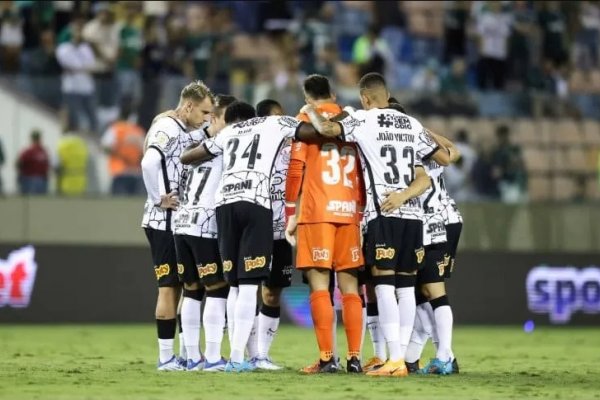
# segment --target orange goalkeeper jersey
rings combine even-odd
[[[298,223],[319,223],[323,222],[345,224],[360,224],[359,210],[364,204],[364,192],[358,152],[356,145],[352,143],[346,143],[336,140],[325,139],[317,142],[308,143],[294,142],[292,146],[290,167],[303,163],[304,169],[301,189],[302,193],[300,204]],[[333,103],[328,103],[317,107],[317,111],[328,119],[342,112],[341,106]],[[299,114],[297,118],[304,121],[310,121],[305,114]],[[288,174],[288,184],[294,184]]]

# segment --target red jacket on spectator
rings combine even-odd
[[[49,168],[49,158],[47,152],[41,144],[35,143],[23,151],[20,156],[18,162],[18,167],[20,176],[27,177],[47,177]]]

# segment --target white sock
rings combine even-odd
[[[364,341],[366,333],[367,315],[366,307],[362,307],[362,328],[361,335],[360,354],[360,358],[358,359],[362,360],[364,358],[362,357],[363,353],[362,354],[363,349]]]
[[[206,296],[203,318],[203,322],[205,333],[205,356],[208,362],[215,363],[221,359],[221,346],[223,338],[225,323],[226,306],[227,300],[223,298],[210,297]]]
[[[413,329],[415,319],[416,309],[415,289],[412,285],[411,287],[396,288],[396,295],[398,300],[399,320],[399,327],[401,350],[401,358],[404,359]]]
[[[158,339],[159,349],[159,359],[161,363],[164,363],[170,360],[174,355],[173,349],[174,345],[174,339]]]
[[[234,319],[236,301],[238,296],[239,288],[231,286],[229,292],[227,299],[226,307],[227,325],[228,337],[230,345],[233,343]]]
[[[402,359],[402,354],[400,340],[399,318],[398,305],[395,294],[395,289],[393,285],[380,285],[375,285],[375,290],[377,299],[379,314],[379,325],[385,338],[390,354],[390,361],[396,362]]]
[[[182,331],[180,334],[179,332],[179,355],[182,359],[186,359],[187,361],[187,353],[185,345],[184,335]]]
[[[280,321],[280,318],[276,318],[265,315],[261,312],[258,317],[258,357],[262,359],[268,358],[271,345],[277,332]]]
[[[198,361],[201,357],[199,346],[201,323],[201,302],[189,297],[184,297],[182,302],[181,313],[181,317],[183,334],[183,340],[188,358],[194,361]]]
[[[367,328],[368,328],[373,346],[373,355],[379,358],[384,361],[387,359],[387,354],[386,341],[382,331],[379,325],[379,315],[372,316],[367,316]]]
[[[430,303],[428,302],[423,304],[423,309],[425,312],[427,317],[426,317],[430,327],[429,330],[431,336],[432,342],[436,351],[439,347],[439,340],[436,327],[434,313],[433,309]],[[422,318],[426,318],[423,315]]]
[[[451,347],[452,343],[453,320],[453,316],[451,308],[449,305],[445,305],[438,307],[434,310],[435,324],[439,340],[439,345],[435,356],[442,361],[446,361],[454,359]]]
[[[232,362],[239,363],[243,362],[244,356],[244,350],[248,341],[254,322],[256,309],[258,285],[245,285],[240,284],[236,304],[235,302],[234,320],[233,341],[232,341],[230,358]]]
[[[246,347],[248,354],[248,358],[251,359],[258,357],[258,317],[259,316],[255,315],[252,328],[248,340]]]
[[[406,362],[414,363],[421,358],[422,352],[431,334],[431,321],[429,321],[429,316],[424,307],[430,306],[428,302],[417,305],[415,322],[410,340],[405,357]]]

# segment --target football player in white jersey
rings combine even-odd
[[[282,290],[291,285],[293,268],[292,261],[292,248],[285,239],[285,192],[286,174],[290,159],[291,139],[287,139],[276,158],[271,177],[271,196],[273,215],[273,229],[274,235],[271,268],[268,278],[262,282],[262,304],[254,326],[248,342],[248,354],[258,369],[279,370],[283,368],[273,363],[269,355],[270,348],[278,329],[280,318],[280,301]],[[256,104],[257,117],[264,117],[276,115],[280,116],[284,115],[283,107],[276,101],[271,99],[266,99]]]
[[[306,111],[316,129],[329,138],[339,136],[344,140],[358,143],[362,153],[366,170],[366,179],[369,183],[367,195],[371,196],[375,212],[369,214],[365,242],[365,256],[367,264],[371,266],[379,311],[380,327],[384,334],[390,353],[389,360],[378,369],[366,373],[372,376],[404,376],[408,374],[404,361],[405,354],[413,327],[416,309],[414,290],[417,270],[422,267],[424,252],[422,241],[422,211],[419,196],[432,184],[422,165],[422,160],[431,157],[444,166],[449,163],[449,154],[434,141],[416,119],[389,107],[389,95],[384,78],[380,74],[370,73],[361,78],[359,86],[363,110],[340,116],[339,122],[327,121],[316,113],[312,107],[306,106]]]
[[[227,107],[225,119],[240,121],[225,128],[219,135],[204,142],[203,145],[185,152],[181,159],[183,163],[198,162],[223,153],[223,174],[216,196],[219,246],[227,281],[232,284],[237,283],[239,289],[236,300],[230,295],[227,301],[234,301],[235,306],[231,355],[225,371],[239,372],[252,370],[256,366],[244,360],[244,351],[254,322],[258,286],[269,274],[273,242],[273,219],[271,205],[271,173],[276,157],[288,138],[301,135],[305,130],[308,137],[314,137],[314,128],[288,116],[275,116],[255,118],[255,109],[247,103],[236,102]]]
[[[179,203],[178,199],[183,171],[183,166],[180,161],[180,156],[186,147],[199,140],[200,128],[208,121],[213,108],[211,92],[201,81],[189,83],[182,91],[179,104],[175,111],[175,117],[160,118],[152,125],[147,135],[144,155],[141,163],[144,182],[148,195],[144,210],[142,225],[150,245],[156,278],[158,282],[158,296],[155,314],[157,327],[159,350],[158,370],[179,370],[183,368],[173,353],[173,345],[176,329],[176,316],[181,287],[177,274],[176,252],[172,231],[172,215]]]
[[[223,370],[226,363],[221,356],[221,346],[225,322],[225,309],[229,288],[224,279],[221,261],[218,249],[214,194],[221,177],[221,157],[216,157],[196,165],[187,166],[184,186],[180,196],[179,207],[174,217],[174,234],[177,256],[179,278],[184,286],[181,310],[182,327],[187,357],[187,370],[194,371],[203,369],[209,372]],[[227,106],[236,100],[233,96],[217,95],[210,125],[202,131],[201,140],[213,137],[225,126],[224,112]],[[206,296],[203,318],[205,337],[206,359],[202,356],[199,348],[201,303],[205,290]]]
[[[453,201],[446,190],[443,178],[443,168],[433,160],[426,160],[424,164],[432,179],[432,187],[423,195],[424,219],[424,239],[429,246],[426,250],[425,268],[419,271],[417,279],[417,315],[405,361],[410,372],[416,372],[419,368],[419,361],[423,348],[429,337],[432,337],[436,348],[436,356],[421,371],[421,373],[446,375],[459,372],[457,362],[452,350],[453,315],[445,287],[445,279],[450,277],[462,224],[462,218]],[[460,156],[458,149],[447,139],[440,135],[430,132],[436,141],[448,149],[451,155],[451,162],[456,162]]]

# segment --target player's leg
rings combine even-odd
[[[370,271],[368,271],[369,275],[366,282],[365,287],[367,319],[367,326],[371,339],[373,347],[373,357],[366,362],[363,366],[363,370],[366,372],[376,369],[383,365],[387,359],[387,350],[385,338],[382,331],[379,326],[379,315],[375,290],[370,275]]]
[[[356,373],[361,373],[360,357],[363,325],[363,310],[361,297],[359,296],[358,275],[358,270],[364,263],[363,255],[360,246],[360,229],[358,225],[349,224],[347,225],[339,225],[336,230],[334,256],[334,263],[337,273],[338,285],[342,293],[343,319],[348,344],[347,363],[347,372]]]
[[[405,358],[408,346],[413,329],[416,312],[415,287],[417,270],[422,268],[425,255],[423,244],[423,223],[419,220],[400,220],[403,227],[401,239],[402,246],[397,268],[396,283],[396,295],[398,300],[398,304],[400,328],[400,337],[402,353],[402,358]]]
[[[395,290],[395,272],[398,259],[397,237],[401,236],[397,219],[380,216],[369,222],[367,230],[367,237],[365,257],[366,264],[370,266],[373,278],[379,313],[379,323],[389,350],[389,360],[380,368],[374,371],[367,372],[367,375],[376,376],[405,376],[406,372],[400,342],[400,325],[397,300]]]
[[[315,364],[305,367],[300,371],[304,373],[337,372],[336,360],[333,356],[333,334],[332,329],[334,317],[334,310],[330,295],[330,275],[333,259],[333,245],[335,238],[335,228],[332,224],[324,223],[300,224],[297,229],[297,252],[296,267],[305,272],[310,288],[310,299],[311,313],[320,354],[319,361]]]
[[[282,368],[272,362],[269,355],[270,348],[278,329],[280,320],[280,300],[283,289],[291,285],[292,275],[292,248],[286,240],[277,240],[273,242],[273,253],[271,269],[268,279],[263,283],[262,290],[262,304],[258,318],[258,354],[257,367],[261,369],[277,370]]]
[[[255,319],[258,288],[262,280],[268,276],[273,244],[272,211],[250,203],[239,202],[235,204],[235,217],[240,223],[237,228],[242,230],[239,246],[239,252],[237,262],[233,269],[237,268],[238,294],[235,306],[233,341],[231,348],[230,360],[225,371],[239,371],[248,370],[254,367],[244,361],[244,353]]]
[[[225,281],[224,277],[223,268],[218,248],[218,243],[216,239],[200,238],[197,246],[194,247],[194,253],[197,264],[197,269],[200,280],[206,291],[206,296],[203,316],[203,320],[205,341],[205,361],[204,371],[211,372],[220,371],[224,370],[226,362],[221,355],[221,347],[225,325],[226,311],[226,304],[229,291],[229,287]]]
[[[188,358],[186,368],[191,371],[202,369],[204,360],[201,353],[199,345],[201,322],[201,311],[202,299],[204,296],[204,288],[201,286],[193,250],[192,250],[197,244],[194,237],[186,235],[174,235],[177,254],[179,280],[184,284],[182,305],[181,306],[181,322],[186,352]]]
[[[146,228],[145,232],[150,245],[154,266],[154,270],[158,283],[158,294],[155,312],[159,351],[158,370],[182,370],[183,368],[178,362],[173,350],[177,322],[176,317],[177,305],[179,300],[180,284],[177,275],[176,256],[174,240],[171,232]]]
[[[409,373],[416,373],[421,368],[420,363],[422,352],[428,340],[432,335],[432,323],[427,308],[430,308],[430,304],[421,292],[420,275],[422,270],[420,270],[417,279],[417,284],[415,292],[416,304],[417,305],[415,322],[405,357],[405,362]],[[427,249],[426,251],[426,258],[427,256]]]

